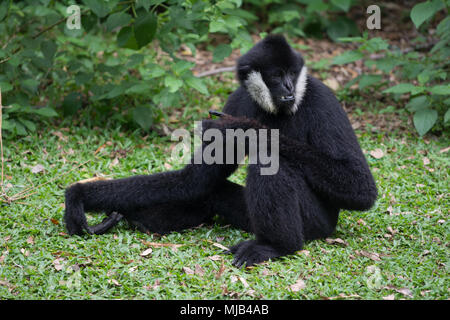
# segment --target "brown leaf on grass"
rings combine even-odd
[[[55,225],[59,225],[60,224],[59,221],[53,218],[50,218],[50,221]]]
[[[121,286],[121,285],[117,280],[113,279],[109,279],[108,282],[108,283],[112,284],[116,286]]]
[[[149,248],[145,250],[141,253],[140,252],[140,256],[145,257],[151,254],[153,250],[151,249],[153,248]]]
[[[223,250],[228,251],[229,251],[229,248],[219,243],[216,243],[210,240],[207,240],[208,242],[217,247]]]
[[[393,294],[386,296],[382,297],[383,300],[395,300],[395,294]]]
[[[325,297],[326,300],[345,299],[354,298],[360,298],[362,297],[356,294],[345,295],[344,293],[340,293],[338,296],[329,297]]]
[[[56,136],[61,140],[63,141],[67,141],[68,139],[67,137],[63,135],[60,131],[54,131],[50,133]]]
[[[440,153],[444,153],[449,151],[450,150],[450,146],[445,148],[444,148],[439,151]]]
[[[143,286],[144,289],[149,290],[154,290],[160,287],[160,280],[158,279],[156,279],[153,285]]]
[[[44,171],[45,169],[43,165],[39,164],[38,164],[32,168],[31,171],[34,174],[36,174]]]
[[[249,286],[249,285],[245,279],[246,278],[244,278],[240,276],[239,275],[239,280],[240,280],[244,287],[244,288],[248,288]]]
[[[191,275],[195,274],[195,271],[188,267],[182,267],[182,269],[186,274]]]
[[[28,257],[30,255],[30,251],[23,248],[21,248],[20,251],[25,257]]]
[[[34,244],[34,240],[32,236],[30,236],[28,237],[26,242],[29,244],[33,244],[32,245]]]
[[[405,296],[412,298],[413,296],[412,291],[410,289],[406,288],[400,288],[390,285],[387,286],[383,288],[393,290],[399,293],[404,295]]]
[[[380,255],[377,253],[373,253],[361,250],[356,250],[355,252],[357,255],[366,257],[375,261],[381,261]]]
[[[212,255],[214,256],[209,256],[208,258],[213,261],[218,261],[222,260],[222,257],[219,255]]]
[[[196,264],[195,267],[195,274],[201,276],[199,277],[203,277],[203,276],[205,273],[204,269],[198,264]]]
[[[10,281],[4,280],[0,280],[0,286],[4,286],[8,288],[9,291],[11,291],[15,289],[17,287],[9,282]]]
[[[423,164],[424,165],[429,165],[430,164],[430,160],[426,157],[424,157],[422,158]]]
[[[216,274],[215,277],[215,279],[219,279],[222,275],[225,270],[225,265],[223,261],[222,262],[221,266],[220,268]]]
[[[348,243],[342,239],[338,238],[335,239],[327,238],[324,240],[329,244],[339,244],[344,246],[348,246]]]
[[[295,283],[289,286],[289,289],[293,292],[298,292],[303,289],[306,288],[306,284],[304,280],[299,278]]]
[[[142,243],[147,246],[155,248],[165,247],[169,247],[176,248],[183,246],[183,244],[164,243],[152,242],[151,242],[143,240],[141,240]]]
[[[376,159],[380,159],[384,156],[384,152],[380,149],[378,148],[374,150],[369,152],[369,153],[372,157]]]
[[[64,259],[62,258],[58,258],[53,261],[52,262],[53,265],[56,270],[59,271],[63,269],[64,267]]]

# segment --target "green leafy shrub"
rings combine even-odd
[[[81,19],[81,29],[71,29],[74,18],[69,24],[68,8],[73,1],[3,1],[0,5],[0,85],[3,95],[3,105],[10,106],[3,110],[3,129],[12,134],[24,135],[28,130],[35,131],[34,119],[38,116],[72,115],[85,105],[93,105],[99,113],[105,114],[114,110],[114,118],[120,121],[132,121],[147,130],[154,119],[160,118],[165,108],[179,106],[184,93],[193,89],[208,96],[208,89],[203,80],[194,76],[191,70],[194,64],[185,60],[179,52],[182,45],[195,53],[195,47],[198,43],[207,41],[209,33],[221,33],[229,36],[230,43],[220,45],[214,49],[214,60],[219,61],[229,55],[234,48],[240,48],[244,51],[252,46],[252,40],[245,28],[247,21],[239,16],[244,12],[240,8],[242,0],[201,1],[164,0],[83,0],[79,6]]]
[[[335,41],[340,37],[345,37],[359,35],[358,29],[354,21],[346,16],[352,6],[362,1],[342,0],[332,0],[328,1],[318,0],[299,0],[295,1],[283,0],[247,0],[244,7],[254,14],[259,16],[260,22],[265,23],[264,28],[274,33],[283,33],[295,36],[311,36],[322,37],[326,35],[331,39]]]
[[[370,86],[380,87],[387,84],[389,88],[385,89],[382,93],[391,94],[398,102],[407,95],[409,99],[405,106],[407,110],[413,113],[413,124],[421,137],[434,127],[446,126],[450,125],[450,86],[448,82],[448,64],[450,53],[449,41],[450,37],[450,17],[446,16],[437,25],[435,35],[438,40],[431,48],[431,50],[420,51],[420,46],[415,50],[411,50],[406,52],[398,50],[391,50],[387,41],[379,37],[369,38],[367,32],[361,37],[354,37],[339,39],[343,41],[349,41],[361,44],[356,50],[348,51],[334,58],[333,64],[344,64],[363,59],[367,67],[375,66],[379,73],[362,74],[346,85],[348,87],[358,82],[360,90]],[[444,9],[448,10],[448,4],[441,0],[420,2],[414,6],[410,13],[411,20],[420,32],[427,32],[427,23],[431,22],[438,12]],[[391,71],[395,72],[396,77],[401,82],[394,85],[385,80]],[[425,37],[419,36],[415,42],[420,44]],[[371,54],[378,55],[379,59],[370,59]]]

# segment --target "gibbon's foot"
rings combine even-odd
[[[88,226],[87,230],[89,234],[95,234],[99,235],[104,233],[116,225],[123,217],[124,216],[116,212],[112,212],[109,216],[102,220],[102,222],[96,225],[92,226]]]
[[[233,265],[239,268],[245,264],[246,268],[254,265],[268,260],[274,258],[281,256],[279,252],[272,247],[268,245],[258,243],[256,240],[249,240],[236,244],[229,249],[234,256]]]

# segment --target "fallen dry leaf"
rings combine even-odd
[[[369,152],[369,153],[372,157],[376,159],[380,159],[384,156],[384,152],[380,149],[378,148],[374,150]]]
[[[196,264],[195,267],[195,274],[200,276],[202,277],[205,273],[204,269],[198,264]]]
[[[395,291],[406,296],[411,298],[413,297],[412,292],[410,289],[406,288],[398,288],[394,286],[390,285],[387,286],[383,288],[388,289],[390,289]]]
[[[188,267],[182,267],[183,270],[186,274],[191,275],[195,274],[195,271]]]
[[[383,300],[395,300],[395,294],[393,294],[386,296],[382,297]]]
[[[450,150],[450,146],[445,148],[444,148],[439,151],[441,153],[448,152]]]
[[[32,168],[31,171],[34,174],[36,174],[44,171],[45,169],[43,165],[39,164],[38,164]]]
[[[357,255],[366,257],[375,261],[381,261],[380,256],[379,254],[375,253],[373,253],[361,250],[356,250],[355,252]]]
[[[53,265],[56,270],[59,271],[63,269],[64,267],[64,263],[63,265],[64,259],[62,258],[58,258],[53,261],[52,262]]]
[[[221,266],[218,272],[216,273],[215,278],[218,279],[220,278],[225,270],[225,265],[223,261],[221,265]]]
[[[110,279],[109,278],[108,283],[112,284],[111,283],[115,285],[116,286],[121,286],[119,282],[117,280],[113,279]]]
[[[344,246],[348,246],[348,243],[345,241],[339,238],[334,239],[328,238],[326,238],[325,241],[329,244],[339,244]]]
[[[430,160],[426,157],[425,156],[422,160],[424,165],[429,165],[430,164]]]
[[[158,279],[156,279],[154,284],[152,285],[144,286],[143,285],[144,289],[149,290],[154,290],[158,288],[159,286],[160,288],[160,280]]]
[[[219,255],[212,255],[214,256],[209,256],[208,258],[213,261],[218,261],[222,260],[222,257]]]
[[[177,248],[183,246],[183,244],[163,243],[153,242],[151,242],[147,241],[143,240],[141,241],[144,245],[154,247],[152,248],[168,247]]]
[[[149,248],[145,250],[141,253],[140,252],[140,256],[145,257],[151,254],[153,250],[150,248]]]
[[[240,276],[239,275],[239,279],[244,286],[244,288],[248,288],[249,286],[249,285],[245,279],[246,278],[244,278]]]
[[[298,292],[303,289],[306,288],[306,284],[304,280],[299,278],[295,283],[290,286],[289,287],[292,292]]]

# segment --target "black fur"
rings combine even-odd
[[[292,253],[301,249],[305,241],[329,236],[335,229],[340,209],[363,210],[369,209],[378,197],[375,183],[346,114],[330,89],[314,77],[308,75],[305,93],[295,112],[290,110],[295,102],[286,97],[290,95],[304,64],[302,57],[289,46],[282,36],[268,36],[238,60],[238,75],[241,85],[228,99],[220,119],[203,121],[203,128],[234,129],[249,129],[274,128],[279,129],[280,164],[277,175],[260,176],[260,163],[250,164],[245,188],[226,180],[238,167],[233,164],[189,164],[180,170],[151,175],[73,185],[66,190],[66,204],[65,223],[70,234],[82,234],[84,230],[94,233],[87,224],[84,211],[117,212],[141,231],[164,233],[186,229],[210,221],[217,213],[227,223],[255,234],[256,240],[245,241],[234,246],[230,250],[234,255],[233,264],[237,266],[250,265]],[[263,109],[249,93],[246,81],[251,71],[258,71],[269,89],[276,109],[271,111]],[[108,221],[106,228],[114,225]],[[99,228],[103,233],[105,228]]]

